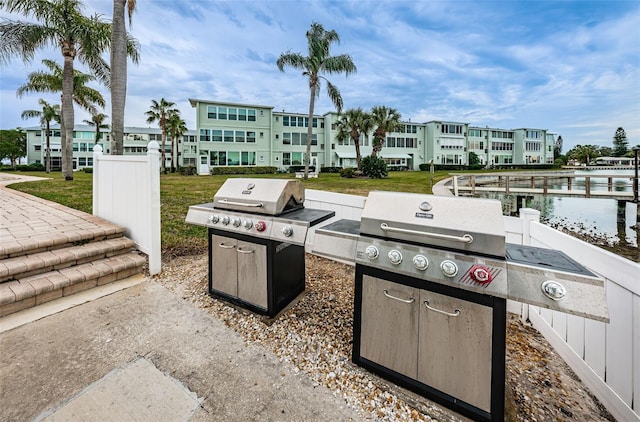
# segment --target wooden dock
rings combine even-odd
[[[634,198],[634,189],[637,189],[637,182],[632,175],[589,175],[560,172],[545,173],[539,172],[536,173],[519,173],[499,174],[495,173],[465,174],[453,174],[451,188],[455,196],[464,195],[474,195],[479,193],[490,192],[503,193],[507,195],[532,195],[536,194],[545,195],[591,198],[606,198],[632,202]],[[556,188],[559,184],[562,188]]]

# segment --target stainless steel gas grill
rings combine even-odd
[[[272,318],[305,289],[305,268],[304,249],[308,228],[332,217],[335,213],[331,211],[304,208],[304,188],[299,180],[230,178],[216,192],[213,203],[190,206],[185,222],[208,227],[209,245],[209,293]]]
[[[476,420],[504,420],[506,298],[607,321],[608,317],[603,280],[560,252],[506,243],[501,205],[499,201],[469,198],[455,198],[392,192],[370,192],[360,221],[341,220],[315,230],[314,252],[328,256],[339,250],[343,261],[351,250],[356,266],[352,360],[357,364]]]

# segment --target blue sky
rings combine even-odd
[[[640,144],[640,1],[514,1],[247,1],[170,1],[138,0],[130,31],[141,43],[141,59],[139,65],[130,65],[125,125],[147,127],[145,115],[153,99],[165,98],[178,106],[189,129],[195,129],[195,110],[187,102],[191,98],[273,106],[277,110],[307,113],[309,99],[306,80],[299,71],[289,68],[282,74],[275,64],[280,53],[290,51],[308,55],[305,34],[313,20],[339,33],[341,42],[332,46],[331,54],[350,54],[358,70],[354,75],[326,75],[341,91],[345,108],[381,105],[396,108],[405,120],[416,122],[445,120],[506,129],[541,128],[563,136],[565,152],[577,144],[611,145],[617,127],[625,128],[630,145]],[[17,100],[15,92],[31,71],[44,69],[40,62],[44,57],[62,61],[58,49],[44,50],[27,66],[18,58],[0,66],[0,128],[38,125],[37,119],[20,120],[22,110],[38,108],[38,97],[56,103],[57,95],[30,95]],[[97,12],[110,21],[113,6],[109,0],[85,1],[85,14]],[[333,109],[323,88],[315,109],[318,115]],[[76,108],[77,124],[89,116]],[[109,90],[96,84],[96,88],[109,100]],[[110,115],[110,104],[104,112]]]

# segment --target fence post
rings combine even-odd
[[[533,221],[540,222],[540,211],[534,209],[528,208],[519,208],[519,214],[522,221],[522,244],[531,246],[531,236],[530,232],[531,222]],[[529,321],[530,308],[528,304],[521,303],[521,314],[520,316],[523,323],[528,323]]]
[[[100,167],[99,162],[100,158],[103,154],[103,150],[101,145],[97,144],[93,147],[93,160],[92,183],[92,211],[93,215],[98,215],[99,199],[100,194],[98,185],[99,169]]]
[[[149,202],[150,206],[149,211],[149,238],[150,242],[149,265],[150,276],[161,273],[161,228],[160,205],[160,157],[159,144],[155,141],[150,141],[147,147],[147,165],[149,181]]]
[[[454,196],[458,197],[458,177],[459,176],[455,175],[453,177],[453,182]]]

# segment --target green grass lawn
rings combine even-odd
[[[185,223],[186,214],[189,206],[213,201],[214,194],[228,177],[253,177],[255,176],[183,176],[176,173],[161,176],[161,202],[162,250],[165,257],[204,252],[207,246],[206,228]],[[412,171],[390,172],[388,178],[378,180],[341,178],[338,174],[322,173],[319,177],[303,181],[305,188],[366,196],[370,190],[380,190],[422,193],[431,193],[430,172]],[[13,184],[8,187],[27,193],[88,213],[92,213],[92,173],[75,172],[73,181],[64,181],[60,173],[30,172],[26,175],[50,178],[42,181]],[[276,175],[260,175],[254,177],[280,178],[293,178],[293,174],[280,174]],[[448,172],[440,171],[434,173],[434,183],[448,176]]]

